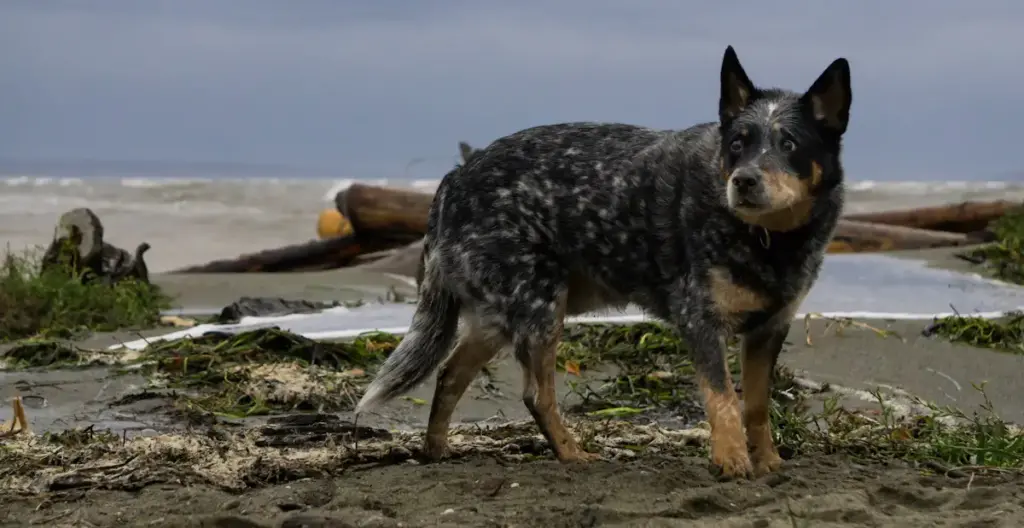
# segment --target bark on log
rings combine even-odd
[[[410,235],[414,238],[423,236],[426,232],[428,213],[435,194],[402,189],[374,186],[355,183],[337,194],[335,199],[336,207],[351,223],[356,233],[361,234],[393,237],[397,239],[405,238],[407,242],[411,242]]]
[[[41,264],[42,271],[58,271],[72,277],[77,277],[84,282],[101,282],[111,284],[124,280],[133,279],[149,283],[148,270],[143,255],[151,246],[144,241],[137,247],[134,255],[103,240],[104,229],[98,216],[87,208],[77,208],[64,213],[60,218],[54,232],[53,238],[43,257]]]
[[[352,235],[345,237],[313,240],[303,243],[241,255],[234,258],[217,260],[202,264],[174,270],[169,273],[227,273],[309,271],[331,269],[346,265],[355,257],[365,252],[366,248]]]
[[[846,215],[844,219],[877,224],[893,225],[938,231],[961,233],[968,233],[984,230],[990,222],[1017,208],[1023,206],[1021,202],[1000,200],[988,202],[973,202],[969,201],[953,204],[904,210]]]

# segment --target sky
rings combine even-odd
[[[567,121],[616,121],[661,128],[680,128],[716,119],[719,69],[725,46],[733,45],[754,84],[804,90],[838,56],[850,60],[854,101],[843,156],[848,176],[857,180],[959,180],[1024,179],[1020,158],[1024,112],[1024,1],[936,0],[915,2],[774,0],[770,2],[651,0],[374,0],[1,0],[0,5],[0,160],[205,162],[283,166],[357,178],[437,178],[456,161],[458,140],[479,146],[528,126]]]

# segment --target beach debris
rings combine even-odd
[[[846,328],[853,327],[868,330],[883,338],[890,337],[898,337],[902,342],[906,340],[893,331],[878,328],[869,324],[846,317],[832,317],[817,313],[809,313],[804,316],[805,341],[807,346],[813,346],[811,335],[811,330],[810,321],[816,319],[825,321],[825,328],[822,333],[825,334],[830,330],[834,330],[837,335],[841,334]]]
[[[149,284],[148,268],[144,259],[144,253],[150,249],[150,245],[145,242],[140,243],[133,254],[104,241],[104,229],[98,216],[88,208],[77,208],[66,212],[61,216],[55,229],[53,239],[45,252],[41,263],[42,271],[60,270],[67,273],[70,277],[79,278],[85,283],[98,282],[113,284],[123,280],[135,280]]]
[[[160,317],[160,324],[166,326],[171,326],[181,328],[189,328],[194,326],[198,323],[194,319],[186,318],[174,315],[166,315]]]
[[[317,235],[320,239],[345,237],[353,234],[353,228],[351,222],[340,212],[334,208],[326,208],[319,214],[317,225]]]
[[[0,360],[5,368],[44,367],[51,367],[59,365],[78,365],[89,362],[90,356],[99,356],[103,353],[92,354],[79,348],[72,343],[65,340],[39,338],[22,340],[8,347],[0,353]]]
[[[228,418],[239,418],[298,410],[331,412],[351,409],[368,381],[365,370],[379,365],[401,339],[391,334],[372,332],[344,342],[320,342],[274,328],[262,328],[236,334],[209,332],[197,337],[165,342],[155,342],[138,354],[137,361],[142,363],[142,373],[149,377],[151,386],[174,388],[173,402],[186,416],[200,421],[212,415]]]
[[[0,439],[8,438],[29,431],[29,423],[20,397],[14,397],[12,400],[13,415],[11,421],[0,421]]]
[[[1024,312],[1020,311],[1006,313],[1004,317],[993,319],[972,316],[954,315],[938,319],[922,331],[922,335],[928,337],[939,336],[954,342],[966,343],[973,346],[1000,350],[1017,354],[1024,354]]]
[[[91,488],[134,490],[153,484],[170,481],[177,484],[206,483],[232,492],[303,478],[331,476],[357,465],[405,463],[420,456],[423,440],[423,432],[385,430],[360,426],[325,413],[269,418],[267,426],[243,428],[234,433],[225,431],[169,434],[128,438],[100,431],[77,429],[13,442],[0,451],[0,489],[36,493]],[[634,459],[644,453],[693,456],[699,454],[710,436],[706,428],[667,429],[654,425],[626,423],[608,419],[595,428],[590,421],[567,420],[566,426],[588,438],[588,448],[608,459]],[[451,427],[450,454],[452,458],[489,457],[525,463],[551,454],[535,424],[528,421],[515,421],[493,426],[472,425]]]
[[[315,313],[326,309],[341,306],[341,302],[322,302],[302,300],[290,300],[282,298],[258,297],[249,297],[245,296],[223,308],[217,318],[217,322],[222,324],[238,322],[242,317],[253,316],[262,317],[295,314]]]

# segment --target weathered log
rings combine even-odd
[[[839,223],[832,241],[827,249],[829,253],[871,252],[960,246],[976,243],[977,239],[965,234],[928,230],[892,225],[879,224],[843,219]]]
[[[354,235],[312,241],[241,255],[235,258],[216,260],[200,265],[191,266],[175,270],[169,273],[229,273],[311,271],[337,268],[346,265],[355,257],[368,250]]]
[[[362,263],[357,266],[361,269],[371,270],[416,278],[418,283],[422,281],[422,264],[423,242],[422,238],[417,241],[400,248],[392,250],[386,255],[370,262]]]
[[[54,232],[53,239],[44,254],[41,264],[42,271],[52,272],[56,271],[78,278],[84,282],[101,282],[111,284],[124,280],[131,279],[149,283],[148,270],[143,255],[151,246],[144,242],[137,247],[134,255],[103,240],[104,229],[98,216],[87,208],[77,208],[64,213],[60,218]]]
[[[903,210],[845,215],[845,219],[876,224],[895,225],[923,229],[961,233],[968,233],[984,230],[990,222],[1023,205],[1019,202],[1000,200],[1001,201],[979,202],[966,201],[954,204]]]
[[[337,194],[335,199],[336,207],[351,223],[357,234],[370,234],[390,236],[397,239],[423,236],[426,231],[429,210],[435,194],[403,189],[383,187],[355,183]]]

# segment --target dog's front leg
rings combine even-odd
[[[710,450],[712,463],[720,468],[723,476],[727,478],[749,478],[754,471],[748,454],[746,437],[744,433],[740,405],[725,359],[725,345],[723,332],[708,322],[699,322],[691,320],[681,324],[681,332],[691,349],[699,386],[704,398],[706,415],[711,426]]]
[[[770,420],[770,402],[773,377],[776,363],[789,328],[787,324],[762,328],[744,335],[742,351],[742,388],[744,404],[743,419],[745,427],[755,475],[761,475],[777,470],[783,461],[773,443]]]

